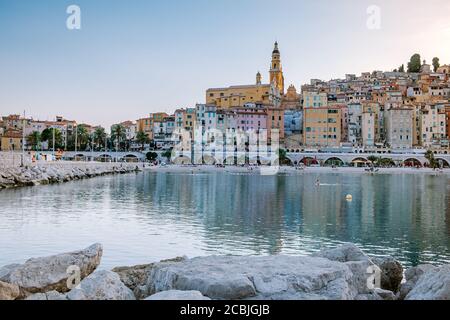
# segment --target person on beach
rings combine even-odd
[[[320,180],[319,177],[316,181],[316,186],[320,186]]]

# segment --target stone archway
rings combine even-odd
[[[82,154],[76,154],[73,159],[75,160],[73,161],[86,161],[87,158],[86,155]]]
[[[139,160],[139,159],[136,155],[130,154],[127,155],[122,158],[125,162],[138,162]]]
[[[450,168],[450,164],[446,159],[442,158],[436,158],[436,160],[440,167],[442,164],[442,168]]]
[[[362,157],[355,157],[351,162],[353,166],[358,167],[365,167],[369,161],[366,158]]]
[[[179,165],[183,165],[190,164],[192,163],[190,158],[186,156],[180,156],[176,158],[173,161],[174,164]]]
[[[330,157],[324,161],[324,166],[337,166],[339,167],[344,165],[345,163],[341,158],[337,157]]]
[[[403,161],[403,165],[406,167],[423,167],[423,165],[421,161],[416,158],[408,158]]]
[[[302,162],[305,166],[318,165],[319,163],[317,159],[312,157],[303,157],[300,161],[301,164]]]
[[[112,158],[111,155],[107,154],[102,154],[95,158],[96,161],[101,162],[112,162]]]

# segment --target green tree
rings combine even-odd
[[[116,124],[111,127],[111,137],[116,146],[116,150],[120,151],[121,149],[121,145],[123,145],[126,139],[126,131],[124,126],[120,124]]]
[[[149,142],[149,139],[147,135],[144,131],[139,131],[136,136],[136,140],[140,145],[141,143],[141,151],[144,150],[145,144]]]
[[[432,61],[433,69],[435,73],[440,66],[439,58],[438,57],[434,57]]]
[[[404,73],[405,72],[405,68],[404,64],[403,64],[399,67],[398,72]]]
[[[369,161],[370,161],[372,166],[373,166],[375,162],[376,162],[378,158],[376,156],[372,155],[367,158],[368,160]]]
[[[97,150],[99,150],[103,147],[105,146],[105,141],[107,136],[104,128],[102,127],[97,127],[94,132],[93,137],[93,141],[96,146]]]
[[[167,150],[162,153],[162,157],[165,157],[167,160],[167,162],[170,162],[172,157],[172,150]]]
[[[41,136],[40,132],[36,131],[34,131],[26,138],[27,144],[27,145],[31,146],[32,150],[36,151],[39,150],[41,140]]]
[[[279,163],[280,165],[285,164],[287,164],[289,162],[287,157],[287,153],[285,149],[280,149],[282,148],[278,149],[277,153],[279,158]]]
[[[420,72],[421,66],[421,55],[416,53],[411,57],[407,67],[408,68],[408,72],[413,72],[415,73]]]
[[[77,129],[77,145],[78,149],[82,150],[86,150],[89,142],[89,133],[85,125],[78,125],[76,131]]]
[[[59,129],[55,128],[47,128],[42,132],[41,137],[41,141],[49,142],[48,143],[48,149],[53,149],[53,145],[54,145],[56,150],[57,149],[62,148],[63,144],[62,134],[61,133]],[[54,141],[53,143],[53,139],[54,137]]]
[[[437,162],[434,156],[434,153],[430,150],[428,150],[425,154],[425,158],[428,160],[430,167],[434,169],[437,168]]]
[[[153,162],[151,161],[155,161],[157,159],[158,155],[156,152],[148,152],[146,155],[147,160]]]

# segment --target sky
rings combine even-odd
[[[450,64],[450,0],[411,1],[407,0],[198,0],[38,0],[0,0],[0,115],[24,112],[35,119],[50,120],[59,114],[69,119],[107,127],[114,123],[146,117],[151,112],[164,111],[170,113],[177,108],[190,107],[204,102],[206,88],[254,83],[257,70],[263,74],[263,82],[267,81],[273,42],[279,42],[286,85],[294,84],[298,90],[312,78],[326,80],[344,77],[346,73],[356,73],[375,70],[391,70],[407,63],[412,54],[418,53],[429,62],[436,56],[440,58],[441,64]],[[81,11],[81,30],[70,30],[66,27],[67,9],[71,5],[78,5]],[[367,11],[373,4],[381,10],[379,16]]]

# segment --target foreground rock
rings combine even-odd
[[[132,291],[121,282],[119,275],[111,271],[98,271],[85,278],[79,285],[67,294],[67,298],[70,300],[134,300],[136,299]]]
[[[419,275],[417,281],[413,287],[407,295],[405,299],[408,300],[450,300],[450,265],[444,265],[439,267],[422,269],[418,272],[423,274]],[[416,275],[417,269],[414,272]]]
[[[20,293],[20,288],[16,285],[7,283],[0,281],[0,300],[14,300],[19,297]]]
[[[64,294],[60,293],[56,291],[49,291],[51,292],[41,293],[37,293],[30,296],[25,299],[26,300],[47,300],[51,301],[56,300],[67,300],[67,296]]]
[[[371,285],[376,286],[375,282],[369,284],[369,277],[377,272],[382,273],[378,266],[376,266],[366,254],[354,244],[344,244],[339,247],[331,249],[326,249],[313,254],[314,257],[320,257],[343,263],[351,270],[352,276],[350,280],[352,286],[355,287],[358,293],[357,299],[374,299],[376,300],[381,299],[374,291]],[[370,296],[363,296],[368,295]]]
[[[437,268],[431,265],[420,265],[415,267],[410,268],[405,271],[405,279],[406,281],[401,285],[399,294],[399,298],[400,300],[404,300],[409,293],[415,286],[422,275],[427,272],[432,272]]]
[[[148,277],[156,263],[140,265],[135,266],[119,267],[114,268],[112,271],[118,274],[121,280],[128,288],[132,290],[134,294],[137,299],[142,299],[149,296],[147,287]],[[157,264],[168,263],[174,263],[183,261],[187,259],[186,257],[178,257],[173,259],[167,260],[163,260]]]
[[[399,291],[400,286],[403,279],[403,274],[404,270],[400,262],[391,257],[387,257],[385,258],[373,258],[372,260],[381,270],[381,288],[387,290],[391,291],[395,293]]]
[[[0,281],[15,285],[20,288],[20,297],[25,297],[35,293],[43,293],[54,290],[64,293],[68,291],[67,281],[71,274],[67,272],[69,267],[77,266],[79,268],[81,279],[83,279],[94,271],[100,263],[102,252],[102,246],[99,244],[95,244],[83,250],[46,257],[30,259],[21,265],[12,265],[4,267],[0,269]]]
[[[195,290],[212,299],[280,299],[284,300],[301,299],[354,299],[359,293],[357,287],[353,286],[353,275],[351,271],[345,264],[318,257],[302,257],[284,256],[250,257],[212,256],[190,259],[177,263],[164,263],[154,266],[149,277],[148,284],[149,292],[153,293],[170,290]]]
[[[143,300],[170,300],[168,301],[183,300],[191,301],[200,300],[211,300],[211,299],[204,296],[198,291],[188,291],[172,290],[168,290],[170,291],[165,291],[157,293]]]
[[[199,257],[191,259],[183,257],[140,266],[115,268],[111,271],[100,271],[92,273],[100,263],[102,248],[100,244],[95,244],[84,250],[47,257],[32,259],[23,264],[15,264],[0,268],[0,300],[26,299],[31,300],[133,300],[137,299],[154,300],[206,300],[210,299],[253,300],[312,300],[395,300],[399,299],[414,300],[450,300],[450,265],[439,266],[422,265],[405,270],[405,280],[396,296],[403,271],[401,264],[391,258],[371,258],[353,244],[346,244],[337,248],[320,251],[309,257],[281,256],[219,256]],[[68,267],[79,266],[82,281],[70,291],[67,281],[69,277]],[[380,275],[381,288],[376,286],[375,274]]]

